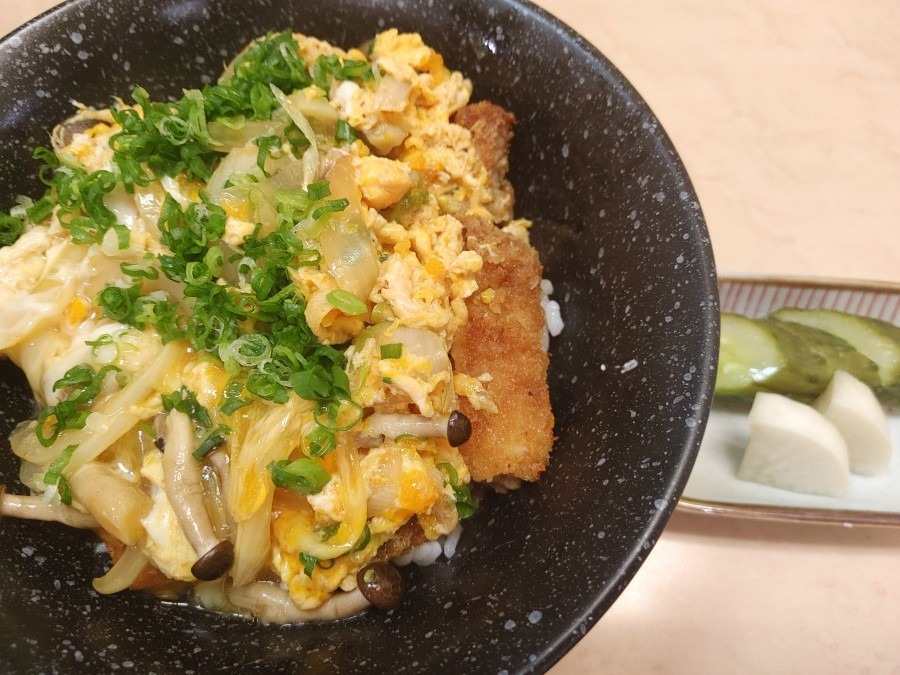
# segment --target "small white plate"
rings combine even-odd
[[[748,413],[751,403],[715,399],[704,436],[693,470],[679,502],[681,508],[713,513],[757,518],[887,525],[900,525],[900,411],[890,409],[888,417],[894,455],[888,474],[873,477],[853,476],[847,493],[839,498],[802,494],[737,479],[737,470],[749,437]],[[721,311],[742,313],[753,318],[763,316],[781,307],[838,309],[897,323],[900,318],[900,285],[801,279],[737,278],[719,280]]]

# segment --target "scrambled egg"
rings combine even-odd
[[[142,548],[158,569],[171,579],[186,581],[195,581],[190,569],[198,558],[181,527],[166,495],[161,455],[158,451],[151,451],[145,455],[140,474],[150,485],[150,492],[153,502],[151,510],[141,521],[146,533],[146,539]]]
[[[474,147],[470,130],[451,122],[451,116],[469,101],[472,84],[459,73],[447,70],[440,55],[424,44],[419,36],[390,31],[377,35],[367,56],[357,51],[343,52],[306,36],[296,36],[307,62],[324,53],[371,61],[378,74],[373,82],[335,82],[327,101],[366,141],[327,150],[320,175],[331,180],[333,193],[348,198],[351,205],[338,219],[365,224],[370,243],[346,237],[337,259],[364,259],[374,251],[378,260],[375,277],[351,290],[368,308],[364,315],[348,314],[328,300],[330,292],[349,287],[335,272],[334,255],[317,267],[302,267],[292,272],[294,282],[307,301],[306,318],[315,335],[328,344],[354,343],[347,353],[347,369],[355,401],[366,407],[404,413],[411,404],[422,416],[446,415],[455,408],[454,376],[446,353],[456,331],[467,319],[465,299],[480,291],[474,277],[483,265],[479,252],[466,250],[459,215],[476,214],[499,220],[512,217],[512,202],[499,204]],[[443,441],[428,439],[394,442],[388,441],[363,453],[359,462],[367,491],[368,526],[373,540],[383,541],[416,515],[429,540],[450,532],[457,523],[454,492],[437,466],[442,460],[454,466],[464,484],[470,477],[460,455]],[[308,575],[298,557],[297,533],[341,522],[347,517],[342,478],[335,474],[320,493],[296,501],[276,494],[272,564],[299,607],[317,606],[337,588],[355,586],[353,576],[366,558],[362,551],[341,555]],[[479,381],[455,381],[464,394],[489,409],[492,405]],[[380,348],[397,339],[404,347],[398,358],[383,358]],[[353,188],[340,187],[346,180],[342,157],[351,157]],[[373,337],[365,325],[385,321]],[[398,329],[415,332],[402,338],[390,337]],[[243,233],[238,223],[228,228]]]
[[[450,119],[469,102],[473,85],[461,74],[447,69],[440,54],[424,44],[420,36],[391,30],[377,35],[368,52],[341,49],[308,36],[294,35],[308,64],[322,55],[369,62],[372,79],[334,81],[328,93],[316,86],[278,97],[280,117],[247,123],[256,134],[220,125],[215,141],[223,156],[206,186],[182,176],[167,176],[128,192],[120,185],[103,197],[103,204],[130,233],[130,247],[120,251],[114,230],[89,246],[75,245],[55,214],[23,235],[14,247],[0,249],[0,349],[24,365],[35,390],[50,404],[59,401],[52,384],[75,364],[116,365],[132,375],[147,370],[163,347],[155,330],[138,331],[104,318],[91,300],[108,284],[125,285],[120,265],[140,266],[167,252],[158,225],[164,202],[170,198],[184,210],[206,197],[225,211],[224,233],[218,245],[237,286],[249,287],[253,261],[242,258],[241,246],[253,232],[272,233],[280,226],[279,199],[287,191],[328,180],[331,198],[345,205],[324,217],[308,217],[291,231],[318,259],[288,271],[295,290],[305,300],[304,315],[311,331],[325,345],[346,345],[346,373],[359,418],[372,412],[444,418],[458,408],[457,395],[467,396],[476,408],[495,409],[479,380],[454,373],[447,349],[467,318],[466,299],[479,292],[486,303],[490,289],[479,289],[475,277],[484,264],[480,253],[465,249],[463,217],[476,214],[498,222],[512,218],[512,201],[495,191],[473,145],[471,132]],[[268,467],[271,462],[304,458],[304,438],[317,427],[312,405],[297,406],[295,396],[280,408],[257,402],[228,419],[232,486],[221,493],[236,534],[236,565],[245,579],[276,574],[300,609],[318,608],[336,591],[356,588],[355,573],[402,527],[415,517],[429,540],[447,534],[457,526],[456,493],[441,465],[448,465],[461,486],[471,479],[460,453],[440,437],[420,438],[402,434],[357,443],[359,431],[352,431],[351,447],[317,459],[330,478],[319,491],[305,496],[273,487]],[[195,581],[190,569],[198,559],[168,499],[160,452],[146,449],[139,470],[153,507],[141,521],[146,535],[140,545],[153,564],[169,579]],[[109,111],[84,110],[54,133],[54,147],[64,163],[90,171],[114,169],[109,139],[120,130]],[[161,380],[148,415],[156,414],[160,393],[186,386],[219,424],[219,407],[230,376],[219,362],[186,349],[178,369]],[[156,298],[182,300],[185,288],[160,275],[141,281]],[[267,158],[255,142],[266,133],[283,133],[286,141]],[[310,145],[299,155],[287,142],[287,124],[295,124]],[[338,121],[347,122],[358,137],[336,142]],[[319,553],[309,568],[309,541]],[[272,518],[251,534],[261,515]],[[109,335],[103,345],[87,345]]]

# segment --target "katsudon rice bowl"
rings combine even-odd
[[[0,349],[4,400],[0,464],[3,546],[0,616],[6,668],[65,663],[108,667],[125,660],[148,671],[230,667],[445,670],[455,648],[477,670],[546,670],[603,613],[636,570],[667,520],[691,467],[708,410],[717,335],[715,276],[704,224],[688,180],[657,120],[616,70],[579,37],[533,6],[510,2],[381,7],[352,3],[191,2],[160,0],[124,6],[72,0],[3,39],[0,83],[11,95],[0,101]]]

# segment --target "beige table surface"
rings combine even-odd
[[[542,0],[538,3],[580,31],[623,71],[654,109],[684,159],[706,215],[720,272],[807,275],[900,281],[900,45],[900,4],[895,0]],[[753,522],[677,512],[651,555],[611,610],[553,670],[554,675],[581,673],[739,674],[744,673],[900,673],[900,529],[854,528]],[[0,35],[55,4],[55,0],[0,0]]]

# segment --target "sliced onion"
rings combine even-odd
[[[279,135],[283,133],[288,121],[285,115],[280,114],[277,110],[270,120],[251,120],[238,124],[232,124],[215,121],[209,123],[208,130],[216,150],[226,152],[246,146],[254,140],[262,136]]]
[[[363,301],[367,300],[377,279],[379,270],[377,252],[368,232],[365,228],[350,222],[332,220],[321,232],[319,242],[322,259],[325,267],[341,289],[348,291]]]
[[[306,90],[299,90],[287,98],[308,120],[318,122],[331,127],[335,126],[340,116],[338,111],[330,102],[323,98],[317,97],[314,98],[307,95]]]
[[[449,357],[442,338],[438,335],[428,330],[414,327],[399,326],[383,337],[382,343],[391,342],[399,342],[403,344],[405,349],[415,356],[430,360],[432,374],[444,371],[450,371],[451,367]]]
[[[135,197],[138,210],[145,224],[149,228],[156,228],[165,194],[165,191],[156,183],[151,183],[147,186],[135,186]]]
[[[143,405],[170,372],[179,370],[177,364],[184,356],[184,348],[180,343],[170,342],[162,348],[156,358],[123,389],[112,394],[98,403],[89,417],[83,429],[64,430],[50,447],[42,447],[33,433],[27,433],[29,428],[33,431],[33,423],[20,426],[10,435],[10,445],[17,456],[37,464],[48,465],[70,444],[78,446],[64,473],[69,476],[84,464],[94,459],[135,426],[146,411]]]
[[[147,565],[148,558],[138,546],[128,546],[120,558],[109,570],[105,575],[92,579],[92,586],[100,594],[112,594],[126,589],[132,585]]]
[[[302,173],[302,164],[291,155],[276,161],[272,168],[274,175],[267,178],[263,176],[257,164],[257,149],[253,146],[246,146],[232,151],[224,158],[212,175],[207,188],[207,194],[212,202],[223,207],[226,211],[238,209],[249,203],[253,210],[248,219],[254,222],[263,224],[264,234],[277,226],[277,213],[274,196],[277,189],[284,187],[286,183],[293,183],[292,187],[298,187]],[[286,171],[286,167],[290,167],[290,171]]]
[[[207,195],[213,203],[220,204],[226,183],[235,175],[243,175],[254,172],[258,168],[256,162],[258,149],[251,147],[242,147],[231,151],[224,157],[210,178],[207,187]]]
[[[397,79],[389,75],[385,75],[381,79],[376,90],[373,103],[373,107],[378,111],[402,112],[405,108],[409,101],[409,95],[411,88],[411,84]]]
[[[291,97],[286,96],[277,86],[271,85],[271,90],[281,105],[311,144],[303,153],[304,179],[301,187],[305,188],[316,179],[316,175],[318,171],[320,158],[315,134],[309,122],[299,106],[299,97],[305,98],[301,91]]]
[[[339,287],[352,293],[362,300],[367,300],[378,277],[379,267],[377,251],[365,223],[361,203],[361,194],[353,178],[352,160],[345,155],[335,162],[328,175],[332,198],[344,198],[350,203],[343,211],[331,217],[319,236],[319,244],[325,269],[333,276]]]
[[[367,142],[375,149],[376,153],[383,156],[389,153],[403,142],[409,134],[405,129],[399,126],[385,122],[379,122],[372,127],[362,132]]]
[[[367,504],[368,512],[371,517],[384,516],[389,510],[396,510],[399,499],[401,486],[402,462],[401,456],[398,452],[386,451],[381,451],[376,455],[369,455],[367,466],[369,493]],[[377,463],[372,462],[377,459]]]
[[[151,509],[152,502],[149,496],[136,485],[125,479],[108,464],[99,462],[88,462],[69,477],[73,492],[88,511],[95,517],[102,527],[126,545],[134,545],[144,537],[144,529],[141,521]]]
[[[266,163],[272,175],[269,180],[272,194],[269,198],[274,201],[274,192],[280,189],[295,190],[303,186],[305,167],[303,162],[296,159],[292,153],[287,153],[279,159]]]
[[[302,434],[303,424],[311,418],[312,403],[292,396],[286,404],[254,404],[251,412],[265,411],[255,419],[242,439],[238,429],[233,429],[231,438],[230,476],[228,482],[227,501],[237,526],[234,564],[231,573],[236,586],[251,582],[265,562],[270,551],[271,507],[275,488],[267,467],[270,462],[288,458]]]
[[[134,196],[128,194],[123,186],[118,186],[103,197],[103,202],[104,206],[115,214],[117,222],[132,230],[136,221],[140,214]]]

